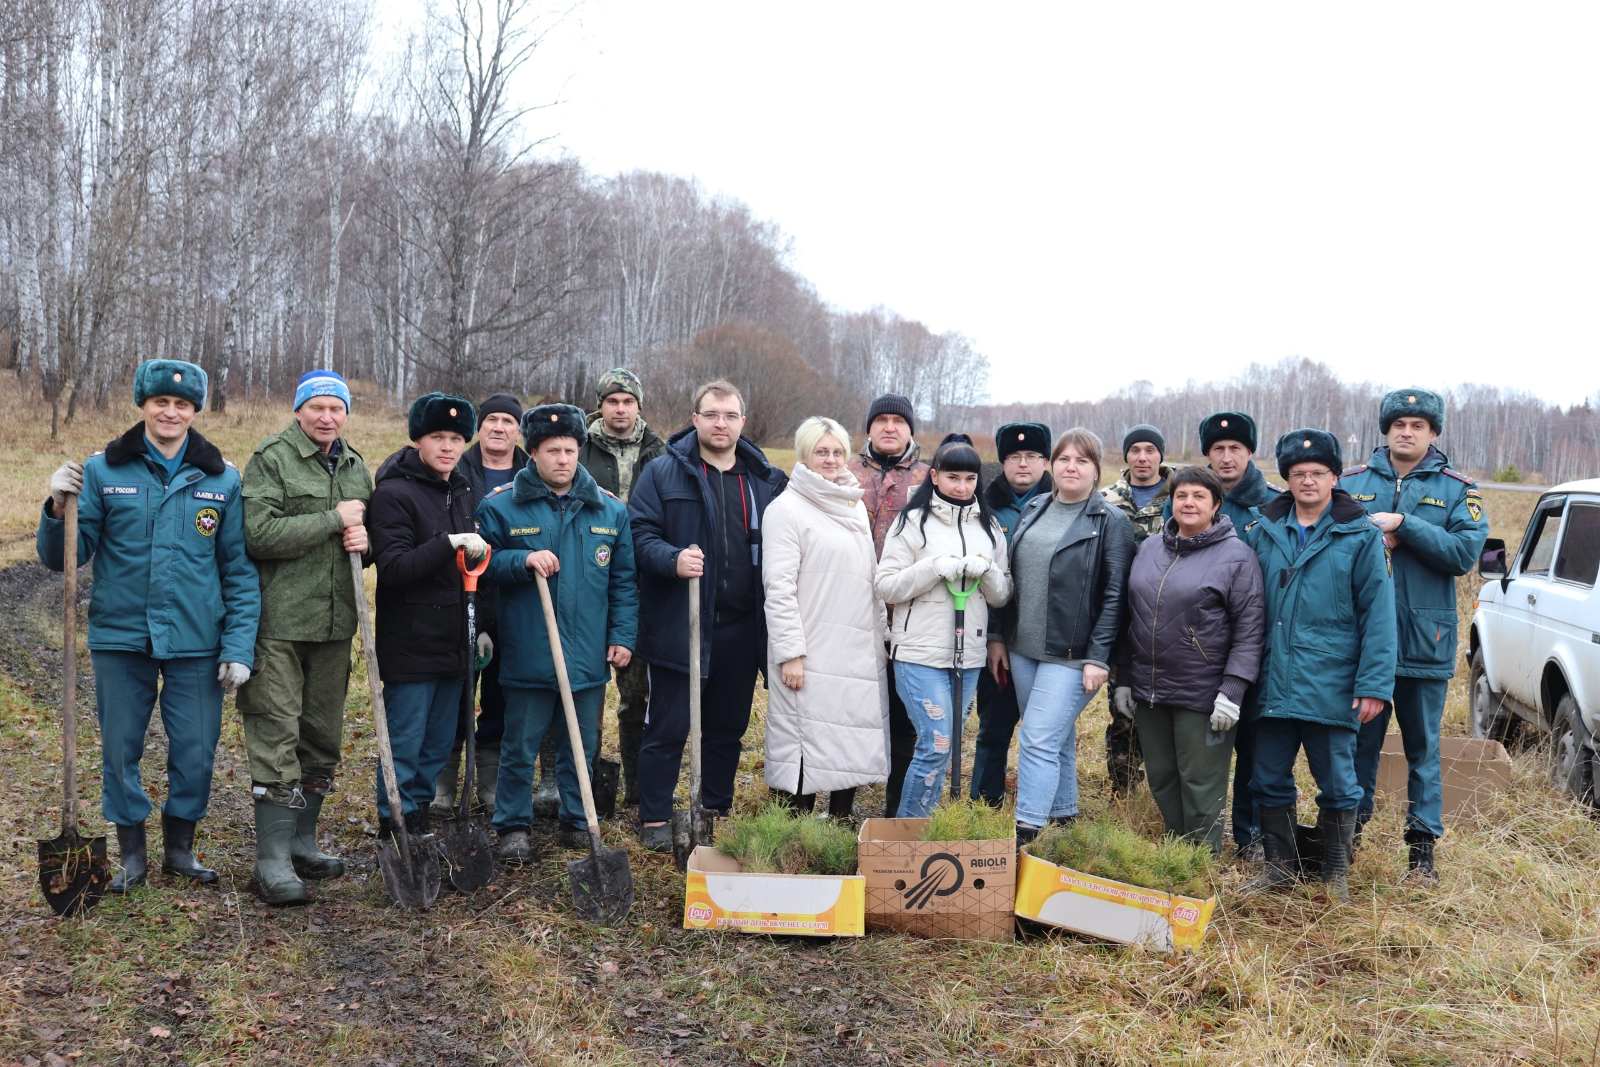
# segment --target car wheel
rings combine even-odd
[[[1491,689],[1484,666],[1482,649],[1473,652],[1470,664],[1469,687],[1470,713],[1470,729],[1473,737],[1511,743],[1520,731],[1521,721],[1505,707],[1502,697]]]
[[[1589,733],[1583,722],[1576,700],[1569,694],[1562,697],[1558,705],[1552,732],[1552,747],[1551,770],[1552,785],[1587,804],[1593,804],[1595,799],[1595,754],[1591,746]]]

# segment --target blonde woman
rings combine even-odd
[[[886,780],[888,772],[884,609],[874,595],[875,550],[860,485],[846,465],[852,449],[849,434],[833,419],[815,416],[803,421],[795,436],[796,462],[786,490],[765,512],[762,573],[768,640],[769,699],[765,739],[765,778],[769,788],[789,805],[810,812],[818,792],[828,792],[828,815],[842,819],[851,815],[856,787]]]

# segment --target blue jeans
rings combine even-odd
[[[384,696],[395,772],[402,803],[402,815],[427,807],[434,797],[434,783],[452,751],[466,678],[458,677],[414,682],[384,683]],[[376,775],[377,807],[381,818],[392,818],[380,766]]]
[[[1263,717],[1257,720],[1255,735],[1255,762],[1251,784],[1259,810],[1294,808],[1298,802],[1293,768],[1299,748],[1304,747],[1308,763],[1319,790],[1316,802],[1319,809],[1333,811],[1354,811],[1359,804],[1361,793],[1355,770],[1356,730],[1302,720]]]
[[[952,670],[899,661],[895,666],[895,684],[916,732],[915,748],[905,777],[897,817],[906,818],[926,817],[937,803],[943,790],[951,752],[951,729],[949,711],[953,703],[951,679]],[[964,723],[967,710],[975,696],[980,668],[961,670],[964,705],[960,712]]]
[[[1019,748],[1019,767],[1016,818],[1020,826],[1041,827],[1051,819],[1078,815],[1078,786],[1076,766],[1076,720],[1095,693],[1084,691],[1081,669],[1038,661],[1011,651],[1009,659],[1022,715]]]
[[[1423,834],[1435,839],[1443,836],[1442,813],[1442,787],[1439,738],[1448,680],[1405,677],[1396,677],[1392,704],[1359,730],[1356,758],[1356,771],[1363,795],[1358,809],[1364,818],[1371,815],[1381,750],[1391,717],[1397,718],[1409,770],[1406,830],[1412,834]]]
[[[532,792],[535,760],[547,733],[557,738],[556,771],[560,800],[560,822],[571,827],[586,826],[586,819],[559,691],[554,690],[505,686],[505,728],[501,742],[493,826],[499,834],[529,829],[533,823]],[[591,768],[599,748],[599,727],[606,687],[602,685],[574,691],[573,697],[585,759]]]
[[[207,814],[215,749],[220,735],[222,694],[217,679],[218,656],[204,656],[159,660],[137,652],[92,651],[102,752],[102,813],[107,820],[122,827],[144,824],[152,805],[143,788],[140,767],[151,714],[157,699],[157,680],[161,681],[159,697],[162,723],[168,744],[167,763],[168,794],[163,810],[167,816],[197,822]]]

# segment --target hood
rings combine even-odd
[[[513,498],[516,503],[523,504],[534,501],[552,499],[556,495],[539,475],[535,463],[530,460],[513,478]],[[585,467],[578,464],[570,494],[586,505],[597,507],[601,504],[601,489]]]
[[[221,474],[226,468],[226,464],[219,450],[197,431],[190,429],[183,463],[196,467],[209,476]],[[142,421],[133,426],[121,436],[108,442],[104,450],[107,464],[115,467],[145,457],[145,429]]]
[[[1232,520],[1227,515],[1219,514],[1217,520],[1207,529],[1192,537],[1183,537],[1178,534],[1178,525],[1175,517],[1167,520],[1162,529],[1162,538],[1165,545],[1170,551],[1181,554],[1197,551],[1237,536]]]
[[[1003,472],[993,477],[985,488],[985,498],[992,511],[1004,508],[1023,507],[1039,496],[1047,496],[1053,489],[1053,482],[1048,469],[1036,485],[1032,494],[1018,506],[1012,490],[1005,478]]]
[[[675,433],[669,440],[666,455],[671,456],[691,469],[695,467],[699,451],[697,432],[691,427]],[[771,476],[773,468],[761,450],[742,436],[736,443],[736,454],[750,466],[752,474],[765,479]]]
[[[442,479],[423,465],[418,452],[414,446],[406,446],[385,459],[380,466],[374,480],[374,486],[393,479],[408,479],[441,492],[447,489],[464,489],[469,486],[459,468],[459,461],[448,480]]]
[[[1372,453],[1365,467],[1391,480],[1396,478],[1388,445],[1379,445]],[[1438,470],[1448,467],[1448,457],[1431,443],[1427,451],[1414,467],[1411,473]],[[1359,473],[1363,468],[1357,467],[1345,472],[1347,474]]]
[[[1350,526],[1356,519],[1371,524],[1367,513],[1360,503],[1356,501],[1345,490],[1334,488],[1330,507],[1334,524],[1341,527]],[[1289,514],[1295,505],[1292,493],[1285,492],[1259,509],[1262,516],[1273,522],[1279,522]]]

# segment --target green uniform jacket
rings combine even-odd
[[[1132,493],[1129,470],[1124,469],[1119,480],[1102,490],[1102,497],[1110,504],[1123,512],[1133,525],[1135,544],[1142,543],[1145,538],[1159,533],[1164,523],[1164,508],[1169,501],[1171,488],[1170,482],[1171,468],[1163,465],[1158,468],[1161,479],[1160,487],[1148,503],[1141,508],[1135,505]]]
[[[1398,675],[1406,677],[1449,679],[1455,672],[1458,637],[1457,580],[1478,562],[1488,531],[1481,495],[1473,481],[1448,467],[1448,458],[1432,446],[1411,473],[1400,479],[1393,470],[1387,445],[1375,450],[1368,464],[1346,470],[1339,485],[1370,513],[1393,512],[1407,516],[1394,533],[1398,543],[1389,555],[1395,590],[1399,640]]]
[[[355,632],[356,616],[351,570],[341,540],[341,523],[334,506],[344,500],[369,500],[374,486],[361,454],[342,439],[334,474],[330,474],[319,449],[295,422],[284,430],[264,440],[250,459],[243,476],[246,544],[260,571],[262,595],[261,636],[269,639],[320,642],[349,639]]]
[[[478,506],[478,529],[492,550],[487,576],[499,589],[497,656],[500,660],[500,684],[507,687],[556,689],[557,683],[535,574],[525,565],[529,552],[548,549],[556,554],[562,566],[549,582],[570,683],[574,690],[603,686],[611,677],[606,658],[608,645],[637,648],[638,599],[633,540],[627,507],[615,496],[601,489],[586,469],[579,465],[573,486],[562,506],[530,462],[510,483],[495,490]]]
[[[140,652],[159,660],[214,655],[252,668],[261,597],[255,567],[246,555],[239,473],[209,441],[191,429],[183,461],[167,485],[146,455],[142,422],[87,460],[79,503],[78,561],[94,563],[88,642],[92,650]],[[36,533],[36,548],[42,564],[58,572],[64,567],[64,520],[51,517],[46,507]]]
[[[1304,549],[1299,549],[1292,496],[1285,494],[1254,512],[1243,537],[1256,552],[1262,568],[1268,625],[1264,668],[1257,683],[1259,708],[1263,717],[1302,720],[1356,730],[1359,724],[1352,702],[1358,697],[1392,700],[1397,650],[1393,584],[1388,573],[1381,534],[1358,503],[1336,489],[1330,507],[1315,526]]]

